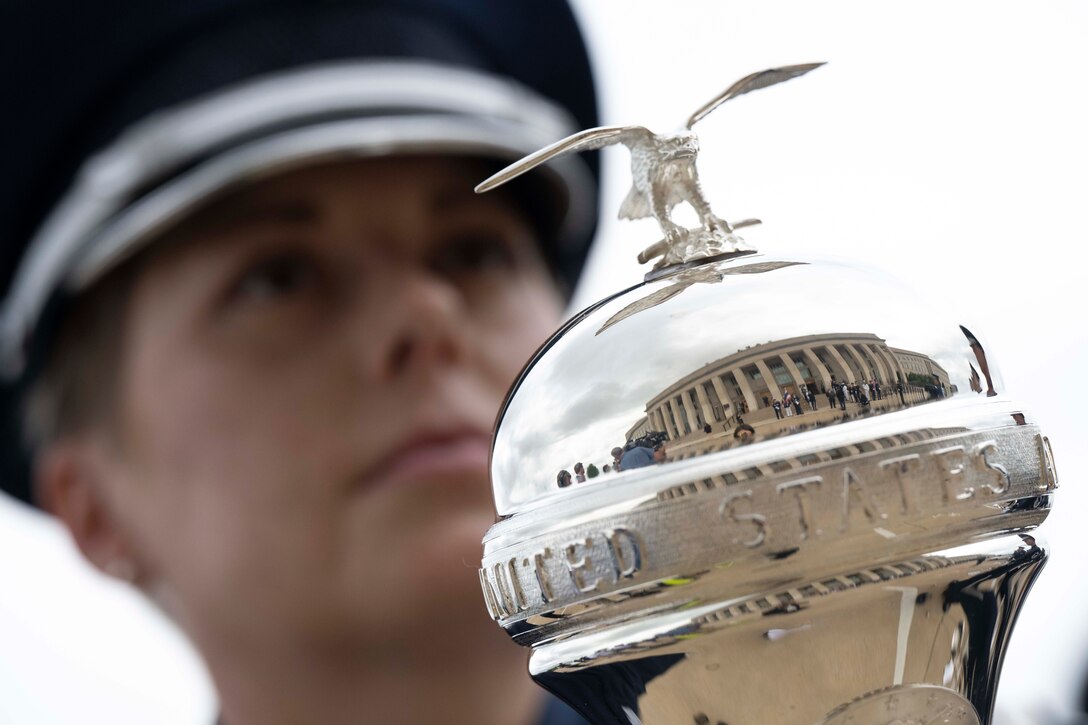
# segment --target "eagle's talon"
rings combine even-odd
[[[674,223],[670,223],[665,230],[665,237],[666,241],[670,247],[674,247],[684,242],[686,237],[686,230],[682,227]]]

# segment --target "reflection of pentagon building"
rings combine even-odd
[[[947,387],[951,385],[949,375],[946,370],[926,355],[915,352],[892,347],[888,348],[899,362],[907,375],[913,374],[930,378],[937,377],[941,383]]]
[[[909,384],[908,374],[924,368],[947,385],[948,373],[924,354],[889,347],[883,339],[871,333],[833,333],[784,339],[750,347],[708,364],[682,378],[650,400],[646,406],[646,418],[639,421],[627,432],[629,440],[645,430],[663,430],[674,441],[680,441],[687,436],[702,435],[705,424],[709,423],[717,434],[735,423],[738,415],[752,425],[778,419],[771,404],[789,392],[797,396],[807,389],[818,396],[824,396],[832,384],[850,384],[877,381],[882,388],[881,408],[901,404],[896,391],[897,384],[904,383],[904,402],[908,404],[926,400],[926,390]],[[831,414],[825,397],[821,397],[816,412],[804,404],[805,412]]]

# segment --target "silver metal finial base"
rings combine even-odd
[[[919,556],[796,583],[787,580],[743,596],[731,597],[725,588],[715,597],[693,597],[687,610],[668,610],[535,646],[529,665],[535,680],[579,709],[595,724],[774,723],[781,725],[896,725],[921,724],[978,725],[990,722],[998,671],[1012,624],[1026,594],[1046,559],[1046,553],[1032,537],[1012,536],[980,546]],[[675,580],[675,588],[690,587],[699,576]],[[703,589],[714,572],[702,575]]]

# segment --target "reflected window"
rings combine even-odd
[[[815,377],[805,361],[802,359],[791,358],[798,370],[804,380],[809,381],[814,380]]]
[[[897,574],[893,571],[884,567],[877,567],[872,570],[879,576],[882,581],[888,581],[898,578]]]
[[[772,373],[776,381],[780,385],[790,385],[794,382],[792,377],[781,362],[769,366]]]

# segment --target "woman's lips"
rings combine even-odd
[[[487,477],[491,437],[478,432],[463,432],[419,437],[398,448],[373,469],[366,478],[373,482],[392,483],[404,483],[421,482],[445,479],[455,480],[466,475]]]

